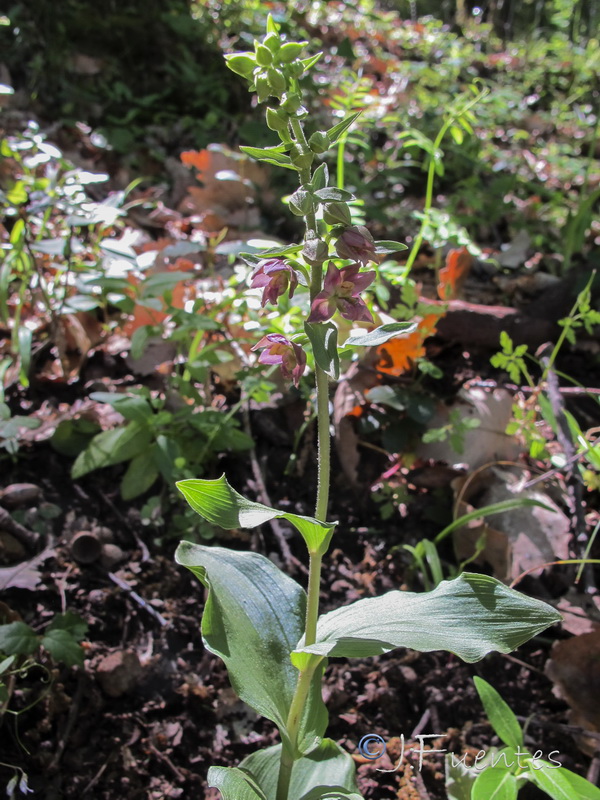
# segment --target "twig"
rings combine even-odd
[[[541,675],[546,675],[543,671],[538,668],[531,665],[511,655],[502,652],[501,656],[506,659],[532,672],[537,673]]]
[[[536,716],[530,717],[517,716],[518,721],[521,722],[535,725],[538,727],[547,728],[571,734],[573,736],[585,736],[600,742],[600,732],[590,731],[580,726],[548,721]]]
[[[118,748],[111,753],[94,776],[90,782],[86,786],[82,793],[82,797],[90,796],[87,793],[98,783],[111,761],[113,761],[119,752]]]
[[[170,758],[166,754],[162,753],[154,746],[152,742],[147,742],[148,747],[153,754],[171,770],[177,780],[183,783],[186,779],[186,775],[181,770],[175,766]]]
[[[546,371],[547,391],[551,406],[557,425],[556,433],[558,441],[562,448],[568,460],[577,455],[570,428],[565,412],[563,399],[560,394],[560,388],[557,375],[552,365],[552,355],[544,354],[541,359]],[[566,481],[567,495],[574,522],[574,532],[576,555],[583,558],[585,555],[587,540],[585,515],[583,505],[583,481],[579,470],[573,469],[573,465],[568,465],[566,469]],[[592,569],[588,568],[584,570],[585,582],[588,589],[594,588],[594,581]]]
[[[598,779],[600,775],[600,757],[594,756],[590,764],[587,774],[587,780],[595,786],[599,785],[598,784]]]
[[[574,455],[567,460],[563,466],[554,468],[545,472],[522,485],[522,492],[541,482],[557,474],[563,473],[566,468],[572,465],[587,455],[586,451]]]
[[[128,593],[134,601],[138,603],[141,607],[154,617],[162,627],[169,625],[168,621],[155,609],[150,605],[126,582],[111,572],[108,572],[108,577],[120,588]]]
[[[55,770],[58,766],[68,742],[71,732],[76,720],[83,695],[84,682],[88,679],[84,672],[80,672],[76,689],[70,705],[67,721],[63,732],[60,736],[57,748],[49,767],[51,771]]]
[[[0,527],[9,533],[22,544],[30,550],[34,550],[38,549],[40,541],[40,534],[29,530],[14,520],[11,516],[4,508],[0,507]]]

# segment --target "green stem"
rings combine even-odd
[[[289,789],[297,744],[297,739],[302,718],[302,714],[310,689],[312,678],[319,661],[315,658],[309,667],[300,672],[296,691],[290,707],[286,728],[290,743],[283,741],[276,795],[276,800],[288,800]]]
[[[303,713],[311,686],[312,678],[320,659],[312,659],[310,664],[300,670],[286,725],[287,737],[283,740],[276,796],[276,800],[288,800],[289,789],[293,766],[297,756],[298,736]],[[318,479],[315,518],[321,521],[326,521],[330,486],[330,447],[329,389],[327,375],[322,368],[315,364],[317,426],[318,432]],[[319,608],[319,597],[322,557],[322,553],[310,553],[310,558],[305,627],[305,644],[309,645],[315,643]],[[321,290],[323,279],[323,264],[316,264],[311,267],[310,296],[312,301]],[[291,118],[291,127],[296,143],[308,147],[301,122],[296,118]],[[307,239],[318,237],[316,214],[312,212],[305,217]],[[310,168],[299,169],[299,177],[301,185],[309,184],[312,176]]]
[[[316,632],[318,616],[320,581],[320,577],[322,558],[321,554],[313,554],[310,558],[308,591],[305,633],[305,643],[307,646],[315,643],[316,639]]]
[[[464,106],[451,112],[441,128],[433,144],[433,151],[431,154],[428,170],[424,208],[424,216],[417,236],[411,249],[406,265],[406,275],[410,271],[418,254],[420,248],[424,237],[424,232],[429,221],[429,217],[433,202],[433,189],[435,176],[436,162],[436,155],[447,132],[453,123],[474,106],[481,99],[488,93],[488,89],[483,89],[469,102]]]
[[[318,521],[326,521],[329,495],[330,473],[330,429],[328,379],[326,374],[319,366],[315,365],[317,400],[318,449],[318,477],[317,496],[315,516]]]

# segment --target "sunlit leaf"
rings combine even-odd
[[[448,650],[468,662],[478,661],[491,651],[509,652],[562,618],[550,605],[526,596],[485,575],[464,573],[456,579],[442,582],[431,592],[420,593],[393,591],[380,597],[363,599],[324,615],[319,618],[316,643],[307,647],[299,642],[298,650],[326,656],[365,657],[385,653],[397,647],[405,647],[420,651]]]
[[[407,336],[418,329],[418,322],[395,322],[393,323],[387,323],[367,333],[361,332],[353,334],[346,340],[345,345],[356,346],[376,346],[384,343],[394,338]]]
[[[192,508],[208,521],[225,529],[252,528],[276,518],[287,519],[302,535],[311,553],[325,553],[328,546],[336,523],[321,522],[313,518],[280,511],[249,500],[230,487],[224,475],[215,480],[190,479],[177,482],[176,485]]]
[[[306,606],[306,595],[302,587],[276,567],[269,559],[257,553],[239,552],[224,548],[200,546],[189,542],[181,542],[176,553],[176,562],[190,569],[209,591],[202,620],[202,633],[207,648],[222,658],[226,665],[232,685],[242,700],[278,726],[282,736],[286,737],[286,724],[298,677],[298,670],[292,665],[290,654],[304,629]],[[327,713],[321,697],[320,684],[325,664],[316,669],[300,728],[299,746],[304,753],[318,743],[327,726]]]

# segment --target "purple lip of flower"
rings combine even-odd
[[[308,322],[322,322],[331,318],[337,309],[344,318],[353,321],[359,321],[374,322],[373,318],[365,303],[360,297],[360,293],[370,285],[376,276],[375,271],[360,273],[360,264],[355,264],[338,269],[329,261],[323,289],[315,298],[312,304]]]
[[[306,364],[306,354],[300,346],[280,334],[267,334],[255,345],[251,348],[253,351],[264,348],[258,359],[259,363],[270,365],[280,365],[283,377],[287,379],[292,379],[296,387],[298,387],[300,379],[304,372]]]
[[[337,239],[335,247],[337,253],[340,258],[352,259],[359,262],[364,266],[370,261],[378,263],[380,259],[376,252],[376,246],[372,236],[366,227],[362,226],[352,226],[345,229],[341,235]]]
[[[253,272],[251,278],[251,288],[264,288],[261,304],[264,307],[268,301],[276,305],[278,297],[284,294],[289,286],[289,297],[292,297],[298,284],[298,278],[296,272],[287,264],[282,259],[272,258],[273,259],[261,260]]]

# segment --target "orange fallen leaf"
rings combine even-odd
[[[433,334],[440,316],[437,312],[420,319],[418,329],[406,337],[399,337],[391,340],[379,346],[376,351],[379,358],[376,368],[380,371],[394,376],[398,376],[410,369],[417,359],[425,356],[424,340]]]
[[[473,258],[465,246],[461,248],[450,250],[446,258],[446,265],[439,272],[438,296],[443,300],[449,300],[457,297],[466,278],[472,266]]]
[[[192,166],[200,172],[202,172],[206,170],[210,164],[211,160],[211,153],[205,149],[200,151],[185,151],[181,153],[180,158],[182,163],[187,166]]]
[[[379,356],[379,360],[376,366],[377,370],[393,376],[398,376],[411,368],[414,361],[425,355],[425,349],[423,346],[424,335],[418,330],[406,337],[393,339],[381,345],[376,349]]]

